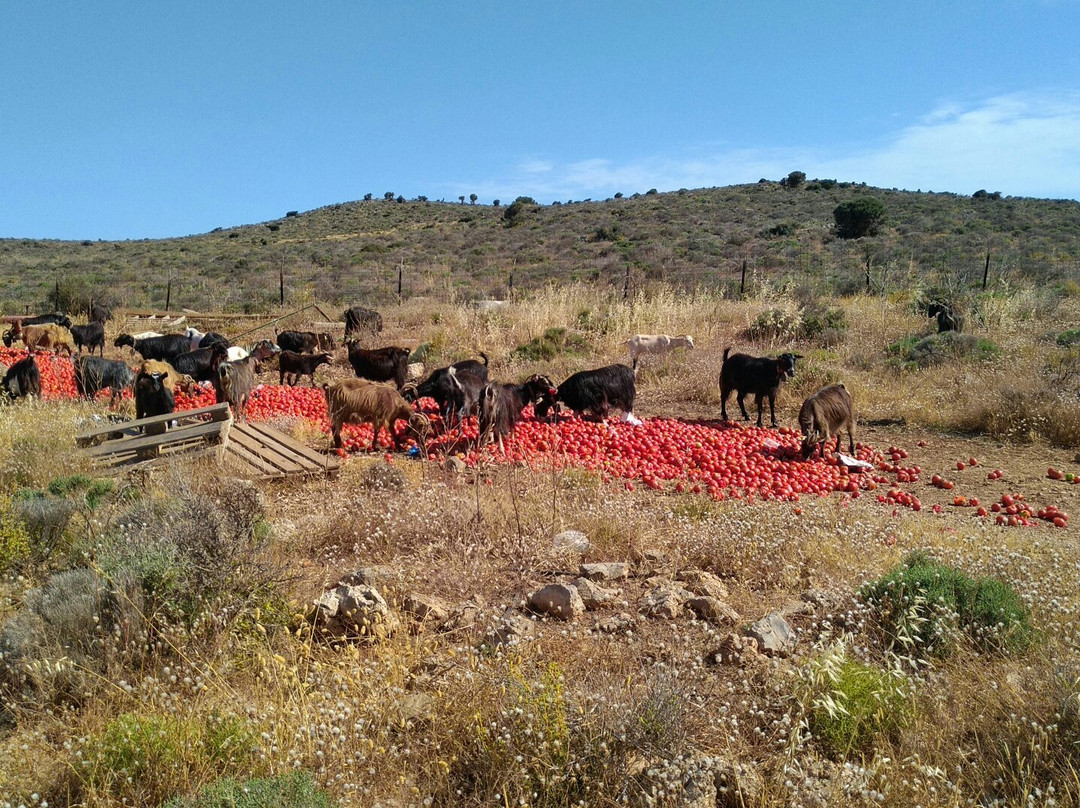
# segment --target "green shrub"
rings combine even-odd
[[[11,496],[0,496],[0,573],[4,573],[16,566],[30,556],[30,537],[18,512]]]
[[[934,560],[922,551],[909,554],[903,564],[877,580],[866,584],[859,590],[859,597],[876,608],[890,648],[900,647],[912,653],[945,656],[953,650],[960,632],[964,632],[976,645],[984,649],[1018,653],[1030,646],[1035,636],[1028,609],[1012,587],[994,578],[973,578],[961,571]]]
[[[925,337],[909,336],[900,339],[888,347],[888,353],[901,363],[923,368],[941,364],[952,359],[958,359],[980,361],[993,361],[1001,356],[1001,348],[991,341],[971,335],[951,331],[930,335]]]
[[[1058,335],[1056,341],[1059,346],[1067,347],[1080,344],[1080,328],[1076,328],[1067,330]]]
[[[516,348],[512,353],[514,357],[530,361],[543,361],[550,360],[560,355],[579,355],[585,353],[588,347],[584,337],[560,327],[547,328],[543,334]]]
[[[912,716],[911,687],[906,678],[897,672],[889,672],[849,658],[843,645],[836,645],[808,664],[801,672],[802,699],[808,703],[807,725],[811,733],[829,755],[839,759],[854,754],[865,755],[871,753],[878,739],[896,733]]]
[[[165,804],[164,808],[331,808],[332,803],[327,794],[317,788],[310,774],[302,771],[295,771],[283,775],[239,781],[229,778],[218,780],[200,791],[197,795],[187,798],[177,798]]]
[[[126,713],[108,722],[102,730],[88,739],[82,750],[82,777],[90,794],[104,796],[138,805],[155,805],[183,790],[200,773],[208,771],[219,773],[250,771],[256,749],[255,736],[245,722],[234,718],[223,719],[215,715],[194,719]]]
[[[801,320],[797,314],[780,308],[766,310],[758,314],[748,329],[748,335],[751,339],[760,340],[778,340],[785,341],[793,339],[798,335],[801,327]]]
[[[8,700],[16,701],[24,698],[34,703],[59,703],[72,699],[83,699],[91,691],[107,682],[103,676],[108,664],[140,659],[145,653],[148,630],[142,593],[138,581],[125,577],[112,579],[87,569],[74,569],[53,575],[39,588],[26,592],[24,608],[0,625],[0,688]]]
[[[881,201],[873,197],[865,197],[838,205],[833,212],[838,237],[844,239],[858,238],[869,235],[874,235],[885,215],[885,206]]]

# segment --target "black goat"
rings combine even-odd
[[[404,385],[407,377],[410,349],[394,346],[390,346],[371,350],[360,348],[358,343],[353,342],[348,345],[348,359],[357,377],[378,382],[393,381],[399,391]]]
[[[78,393],[81,397],[92,399],[103,389],[110,388],[110,403],[114,405],[120,400],[123,389],[132,386],[137,375],[125,362],[105,359],[92,356],[78,356],[74,363],[74,377]]]
[[[173,358],[170,363],[179,374],[191,376],[195,381],[213,381],[217,375],[218,367],[222,362],[227,360],[228,347],[216,342],[212,347],[205,347],[183,353]]]
[[[485,443],[496,439],[502,451],[504,437],[512,433],[525,407],[538,401],[545,395],[558,395],[550,379],[539,375],[532,375],[522,384],[516,385],[493,382],[486,385],[481,392],[479,407],[479,428]]]
[[[96,347],[102,357],[105,341],[105,332],[103,323],[93,321],[85,325],[71,325],[70,332],[81,355],[84,345],[88,350],[92,355]]]
[[[22,397],[32,396],[41,397],[41,375],[32,354],[12,365],[6,372],[0,385],[3,395],[12,400]]]
[[[42,325],[52,323],[58,324],[70,330],[72,323],[70,318],[66,315],[60,312],[54,312],[56,313],[35,316],[26,318],[21,321],[22,326]]]
[[[488,380],[488,357],[481,352],[481,360],[469,359],[456,362],[448,366],[436,369],[420,385],[410,386],[403,391],[403,396],[410,402],[426,397],[434,399],[447,420],[455,412],[470,413],[477,404],[481,390]]]
[[[301,331],[289,330],[281,332],[276,335],[276,343],[283,351],[287,350],[296,353],[312,353],[318,350],[326,350],[331,351],[336,349],[336,345],[332,335],[313,331]]]
[[[625,365],[617,364],[574,374],[559,385],[554,394],[549,390],[536,406],[537,418],[544,418],[561,403],[581,414],[591,413],[598,419],[606,418],[611,408],[623,409],[627,421],[632,421],[636,392],[634,371]]]
[[[199,342],[198,348],[202,349],[207,348],[212,348],[216,346],[221,346],[226,350],[232,346],[231,342],[222,334],[215,332],[208,332],[204,334]]]
[[[173,393],[166,384],[168,373],[139,373],[135,381],[134,394],[136,413],[136,418],[140,419],[146,417],[168,414],[175,411],[175,399]]]
[[[95,322],[104,325],[108,320],[112,318],[112,311],[106,306],[97,302],[92,302],[89,308],[88,315],[89,322],[93,323]]]
[[[325,352],[314,354],[301,354],[290,351],[282,351],[279,355],[279,384],[295,386],[303,375],[309,375],[313,387],[315,386],[314,379],[314,371],[323,364],[333,364],[332,354]]]
[[[936,317],[938,328],[938,333],[943,333],[949,331],[962,332],[965,323],[965,319],[963,315],[956,311],[952,305],[948,303],[941,303],[935,302],[928,306],[927,317]]]
[[[343,315],[345,326],[345,339],[365,333],[378,334],[383,330],[383,320],[379,312],[359,306],[355,306],[346,310]]]
[[[152,359],[172,362],[174,358],[190,350],[190,340],[186,334],[171,334],[158,337],[150,337],[143,339],[139,339],[127,334],[120,334],[114,342],[114,347],[120,347],[129,346],[145,359]]]
[[[774,359],[766,357],[754,357],[740,353],[729,355],[730,347],[724,350],[724,359],[719,379],[722,400],[721,411],[722,419],[727,420],[726,402],[732,390],[736,391],[736,399],[745,421],[750,419],[743,400],[748,393],[755,396],[757,408],[757,426],[762,427],[763,401],[767,396],[769,402],[771,426],[776,427],[775,408],[775,399],[781,383],[786,379],[794,376],[796,360],[803,356],[793,353],[785,353]]]

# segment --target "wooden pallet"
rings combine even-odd
[[[222,404],[131,421],[107,424],[76,436],[77,443],[99,466],[114,468],[136,463],[166,461],[182,456],[210,455],[220,462],[227,458],[237,466],[241,474],[260,479],[278,479],[324,475],[337,476],[341,462],[334,456],[321,454],[266,424],[233,421],[228,404]]]
[[[107,424],[77,435],[76,442],[97,465],[114,468],[136,462],[147,462],[193,452],[210,453],[219,457],[227,445],[230,429],[233,423],[228,403],[128,421]]]
[[[228,458],[239,463],[248,474],[263,479],[278,479],[324,475],[330,477],[336,476],[340,468],[340,461],[333,455],[319,453],[278,430],[261,423],[239,422],[233,424],[226,449]]]

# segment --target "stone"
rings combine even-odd
[[[535,623],[524,615],[508,610],[499,619],[486,636],[486,641],[493,646],[513,646],[531,639],[535,636]]]
[[[528,605],[533,611],[563,620],[569,621],[585,612],[585,606],[583,600],[575,587],[561,584],[550,584],[528,595]]]
[[[465,472],[467,468],[466,464],[462,459],[455,456],[450,456],[445,459],[444,466],[445,471],[454,474],[461,474]]]
[[[584,577],[579,577],[572,584],[581,597],[586,609],[594,610],[614,600],[619,594],[618,590],[606,588]]]
[[[635,623],[635,619],[631,614],[624,612],[619,613],[619,614],[601,621],[596,624],[596,628],[601,632],[607,634],[619,634],[631,629]]]
[[[744,808],[751,805],[758,805],[764,795],[764,783],[761,777],[750,768],[724,758],[708,756],[697,751],[674,758],[655,762],[650,766],[636,766],[636,777],[643,785],[643,804],[673,804],[685,808]]]
[[[410,728],[418,724],[429,724],[434,716],[435,699],[428,693],[408,693],[399,698],[391,707],[389,712],[392,720],[395,725],[402,728]]]
[[[585,533],[577,530],[567,530],[561,532],[553,537],[552,544],[555,549],[568,549],[578,553],[584,553],[588,551],[591,545]]]
[[[397,572],[389,567],[377,565],[360,568],[342,577],[339,581],[339,585],[354,586],[384,587],[397,584],[400,578]]]
[[[719,648],[712,654],[712,660],[719,664],[729,664],[741,666],[755,665],[765,660],[758,648],[757,641],[751,637],[741,635],[734,633],[729,633],[721,641]]]
[[[729,596],[728,589],[721,579],[711,573],[699,570],[683,570],[676,575],[676,579],[683,584],[684,588],[696,595],[710,597],[725,601]]]
[[[315,603],[314,619],[317,626],[330,635],[341,638],[352,637],[375,639],[387,636],[396,630],[398,622],[380,593],[374,587],[342,585],[323,593]]]
[[[683,605],[688,598],[689,593],[669,581],[656,586],[649,590],[642,600],[640,609],[641,613],[648,617],[672,619],[678,618],[683,613]]]
[[[437,627],[445,623],[450,618],[450,608],[448,603],[440,598],[424,594],[412,593],[405,597],[403,603],[403,610],[421,623]]]
[[[730,605],[716,597],[706,596],[699,596],[687,600],[685,605],[701,619],[715,625],[734,625],[739,622],[740,616]]]
[[[773,612],[753,624],[745,631],[746,635],[756,640],[761,651],[770,656],[783,657],[789,655],[795,643],[796,637],[791,627],[779,612]]]
[[[629,565],[624,562],[604,562],[596,563],[580,564],[579,575],[592,581],[602,582],[620,580],[625,580],[629,574]]]
[[[473,628],[479,619],[486,602],[481,595],[477,595],[472,598],[454,607],[451,611],[449,618],[440,628],[443,632],[461,631]]]

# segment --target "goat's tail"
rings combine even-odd
[[[731,346],[729,346],[724,349],[723,356],[723,360],[725,363],[728,359],[729,354],[731,350]]]
[[[489,364],[489,360],[488,355],[481,351],[480,350],[479,354],[483,361],[484,366],[487,367]]]

